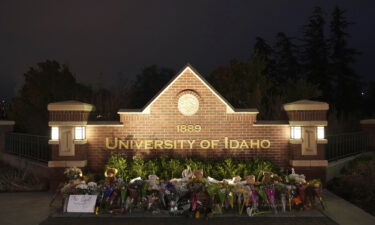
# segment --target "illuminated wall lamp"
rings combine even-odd
[[[86,136],[85,131],[85,127],[81,126],[77,126],[76,128],[75,126],[75,140],[83,140],[87,137],[84,136]]]
[[[51,127],[51,140],[59,140],[59,128],[57,127]]]
[[[301,139],[301,132],[302,134],[301,130],[301,127],[299,126],[291,126],[291,139]]]
[[[324,126],[318,126],[317,129],[317,139],[324,139],[325,137],[325,131]]]

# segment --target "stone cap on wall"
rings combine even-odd
[[[0,127],[2,125],[6,126],[10,126],[15,125],[15,121],[4,120],[0,120]]]
[[[288,103],[283,105],[285,111],[306,110],[328,110],[329,108],[329,104],[325,102],[316,101],[306,100],[299,100],[294,102]]]
[[[68,101],[64,101],[52,103],[48,104],[48,110],[51,111],[90,111],[94,110],[94,106],[90,104],[81,102],[80,101],[70,100]]]
[[[366,120],[362,120],[361,119],[360,124],[374,124],[375,126],[375,119],[364,119]]]

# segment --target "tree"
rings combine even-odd
[[[274,75],[275,65],[274,66],[275,63],[273,58],[273,54],[274,52],[271,46],[267,44],[265,40],[264,39],[260,37],[256,37],[256,41],[254,45],[253,50],[252,58],[260,58],[260,59],[265,65],[264,70],[265,74],[270,75],[270,76]]]
[[[287,37],[282,31],[277,34],[277,39],[276,43],[274,47],[275,67],[275,77],[279,83],[285,83],[289,79],[295,80],[300,77],[300,67],[297,56],[297,46],[292,43],[291,38]]]
[[[349,113],[355,112],[359,110],[361,103],[361,80],[353,68],[353,64],[355,63],[355,56],[360,53],[353,48],[348,47],[348,39],[350,36],[346,31],[348,26],[353,23],[348,22],[344,15],[345,11],[340,9],[339,7],[335,7],[332,13],[332,17],[330,25],[330,37],[329,42],[332,50],[329,58],[331,62],[330,73],[335,83],[334,99],[333,103],[339,111]]]
[[[375,116],[375,103],[374,105],[375,99],[375,81],[370,81],[368,84],[367,90],[363,92],[364,97],[363,106],[364,118],[374,118]]]
[[[327,40],[326,40],[324,32],[325,25],[324,12],[321,7],[315,7],[312,14],[309,18],[308,24],[303,27],[303,33],[301,51],[301,58],[303,69],[304,74],[307,80],[308,81],[319,86],[319,89],[323,90],[323,95],[324,99],[329,101],[330,99],[332,89],[331,78],[328,69],[329,69],[328,52]]]
[[[282,96],[283,102],[288,103],[286,102],[291,102],[303,99],[317,99],[321,97],[322,93],[319,89],[317,85],[311,83],[303,79],[288,79],[285,84],[282,88],[283,88],[281,96]]]
[[[263,102],[266,96],[271,96],[268,92],[272,82],[264,73],[265,67],[265,62],[259,57],[253,57],[253,58],[243,63],[236,60],[231,60],[228,65],[220,67],[213,71],[208,78],[211,84],[236,108],[257,108],[261,111],[263,111]]]
[[[109,89],[105,88],[101,85],[97,85],[97,87],[93,89],[93,94],[91,100],[92,104],[94,104],[96,109],[94,113],[91,112],[92,120],[106,120],[104,121],[113,120],[118,120],[118,113],[117,113],[119,109],[128,107],[131,100],[130,98],[131,94],[130,89],[130,83],[126,76],[125,77],[122,73],[118,73],[115,80],[115,84],[110,87]]]
[[[7,119],[8,115],[9,105],[7,101],[5,100],[0,100],[0,120],[2,120]]]
[[[175,73],[172,69],[160,67],[153,65],[142,70],[142,73],[138,74],[134,83],[131,88],[132,96],[131,107],[138,108],[142,107],[153,97],[157,94],[157,92],[161,90],[163,86],[167,85],[167,82],[171,80]]]
[[[38,63],[36,67],[30,67],[28,71],[24,74],[25,81],[17,96],[13,99],[11,116],[16,122],[16,130],[33,134],[44,135],[48,135],[48,116],[47,105],[52,102],[76,99],[77,100],[88,101],[91,95],[91,89],[77,82],[72,73],[66,65],[61,66],[58,62],[48,60],[44,62]]]

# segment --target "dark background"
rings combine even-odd
[[[327,12],[327,21],[333,8],[336,4],[347,10],[347,20],[357,22],[348,28],[351,35],[350,46],[362,52],[355,66],[358,74],[364,77],[364,82],[373,79],[373,60],[375,56],[375,21],[373,17],[375,10],[375,1],[355,1],[351,0],[333,1],[303,1],[299,0],[287,1],[278,0],[244,1],[211,0],[199,1],[178,1],[174,0],[156,1],[139,0],[135,1],[93,1],[95,0],[79,1],[0,0],[0,98],[11,99],[23,83],[23,75],[29,67],[47,59],[54,59],[69,66],[80,82],[110,87],[119,76],[133,77],[145,67],[154,64],[171,68],[177,71],[189,61],[202,75],[207,75],[220,65],[226,64],[232,58],[243,60],[250,57],[256,36],[261,36],[272,44],[278,31],[283,31],[289,36],[299,36],[302,27],[315,6],[320,6]]]

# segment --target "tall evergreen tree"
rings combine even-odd
[[[297,56],[297,46],[292,43],[291,38],[287,37],[282,31],[277,34],[277,39],[276,43],[274,47],[275,67],[275,74],[276,78],[279,83],[285,83],[289,78],[294,80],[299,77],[300,69]]]
[[[324,17],[324,11],[319,7],[315,7],[312,14],[309,18],[308,24],[304,26],[303,31],[301,57],[304,73],[308,81],[318,85],[323,92],[324,99],[330,101],[330,97],[332,85],[331,82],[331,78],[328,71],[329,66],[328,55],[329,57],[327,41],[325,37],[324,29],[326,23]]]
[[[131,87],[132,96],[132,100],[130,106],[134,108],[141,108],[157,94],[157,92],[161,90],[171,79],[175,73],[172,69],[161,67],[155,66],[157,65],[153,65],[143,69],[141,73],[137,75],[134,83]]]
[[[359,109],[361,102],[361,83],[360,78],[352,67],[355,62],[355,58],[358,52],[348,46],[348,39],[350,36],[346,31],[348,26],[353,23],[348,22],[344,15],[345,11],[336,6],[332,13],[332,17],[330,25],[330,37],[329,42],[331,47],[330,62],[331,60],[330,73],[335,82],[334,103],[337,109],[342,112],[351,113],[356,111]]]
[[[274,73],[275,68],[273,56],[273,50],[271,46],[267,44],[267,43],[264,39],[260,37],[256,37],[256,41],[254,45],[253,50],[252,58],[258,58],[258,60],[260,60],[264,62],[265,66],[264,71],[266,75],[268,75],[272,76]]]
[[[92,94],[91,88],[77,82],[74,75],[66,65],[62,65],[56,61],[47,60],[44,62],[39,62],[36,66],[30,67],[28,71],[24,74],[24,83],[17,96],[13,99],[12,108],[10,114],[11,119],[16,120],[16,130],[19,132],[25,132],[33,134],[44,135],[48,135],[48,114],[47,105],[52,102],[71,100],[77,100],[87,102]]]

